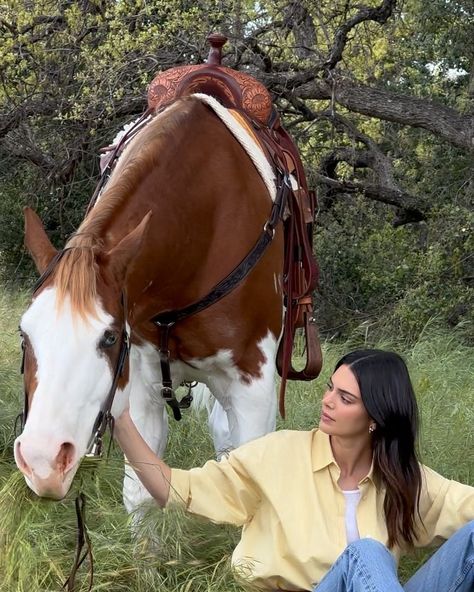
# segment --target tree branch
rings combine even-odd
[[[323,64],[323,68],[330,70],[334,69],[338,62],[342,59],[342,55],[348,40],[348,35],[351,30],[359,24],[366,21],[374,21],[380,24],[384,24],[392,14],[396,4],[396,0],[384,0],[380,6],[376,8],[363,7],[351,18],[338,29],[335,36],[333,46],[330,51],[328,58]]]
[[[317,173],[316,176],[318,181],[332,189],[336,189],[341,194],[349,194],[360,193],[370,199],[403,209],[406,213],[405,218],[400,218],[395,220],[393,224],[399,226],[402,219],[404,223],[424,220],[430,208],[427,204],[422,202],[412,195],[405,192],[374,184],[363,184],[355,182],[336,180]]]
[[[317,45],[316,32],[312,18],[305,6],[298,0],[292,0],[284,10],[285,17],[282,26],[293,32],[295,43],[295,52],[298,58],[304,59],[312,56],[315,52]]]
[[[425,129],[447,141],[451,144],[460,148],[472,150],[474,146],[474,115],[470,114],[464,115],[449,107],[426,99],[396,93],[379,88],[373,88],[354,81],[337,77],[333,83],[317,80],[304,83],[293,90],[294,96],[302,99],[329,100],[333,97],[336,102],[353,112],[376,118],[401,124]],[[292,83],[288,80],[283,88],[280,84],[281,92],[287,92]]]
[[[34,139],[31,128],[27,124],[23,123],[3,139],[3,145],[10,154],[32,163],[42,169],[43,173],[48,176],[52,172],[55,167],[55,162],[53,158],[40,149]]]

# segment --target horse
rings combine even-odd
[[[180,98],[150,121],[128,142],[98,200],[60,253],[51,243],[37,214],[25,207],[25,244],[43,278],[19,324],[24,348],[24,375],[26,422],[14,445],[15,460],[29,487],[38,495],[60,500],[67,494],[79,465],[90,446],[90,437],[114,383],[116,390],[110,412],[117,418],[129,404],[131,416],[149,446],[160,456],[164,453],[168,430],[168,410],[161,392],[163,381],[160,353],[160,329],[151,320],[163,311],[183,308],[203,297],[244,259],[261,233],[273,205],[267,184],[242,146],[212,110],[195,96]],[[276,429],[275,357],[284,312],[283,291],[284,240],[282,226],[277,224],[272,241],[251,271],[232,291],[207,308],[176,323],[169,334],[168,348],[173,386],[189,380],[206,384],[216,399],[209,422],[216,450],[237,446]],[[147,497],[132,468],[127,465],[123,491],[126,509],[133,512]]]

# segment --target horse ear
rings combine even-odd
[[[128,234],[115,246],[106,254],[109,268],[113,275],[121,281],[125,278],[130,264],[140,251],[147,232],[152,213],[153,212],[149,211],[135,229]]]
[[[57,253],[57,251],[50,241],[45,231],[42,223],[39,217],[32,208],[24,207],[25,233],[25,245],[33,259],[39,273],[42,274],[50,262]]]

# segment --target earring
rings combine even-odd
[[[376,429],[376,425],[375,424],[371,424],[369,427],[369,433],[373,433],[375,430]]]

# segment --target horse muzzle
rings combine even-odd
[[[39,496],[59,500],[64,498],[68,492],[79,464],[76,460],[75,448],[73,444],[65,442],[54,448],[48,447],[52,453],[47,455],[47,451],[37,445],[33,446],[29,441],[22,442],[21,436],[15,440],[14,453],[16,463],[19,469],[23,474],[30,489]]]

